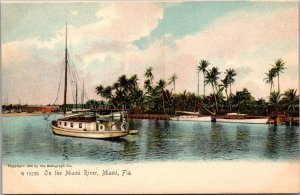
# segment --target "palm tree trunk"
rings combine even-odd
[[[198,71],[198,92],[197,97],[199,97],[199,75],[200,71]],[[200,111],[199,106],[199,99],[197,98],[198,112]]]
[[[199,104],[199,96],[197,96],[196,104],[194,108],[194,112],[195,111],[197,110],[198,112],[199,113],[200,113]],[[198,108],[198,110],[196,109]]]
[[[280,93],[280,87],[279,84],[280,86],[279,81],[279,72],[278,74],[278,93]]]
[[[194,103],[194,107],[193,105],[194,110],[193,110],[195,113],[198,107],[198,103],[197,98]],[[199,110],[198,108],[198,112],[199,114]]]
[[[231,103],[232,92],[231,89],[231,82],[230,84],[230,91],[229,98],[230,108],[230,112],[232,110]]]
[[[174,83],[174,94],[175,92],[175,79],[173,85]]]
[[[212,85],[214,97],[215,100],[216,112],[218,112],[218,106],[215,92],[214,85]]]
[[[215,92],[218,92],[218,89],[216,84],[215,87]]]
[[[205,73],[203,71],[203,80],[204,94],[204,98],[205,96]]]
[[[206,111],[213,115],[215,115],[217,114],[213,112],[208,109],[204,106],[202,106]]]
[[[163,106],[164,114],[167,115],[165,107],[165,103],[164,96],[164,92],[163,90],[162,96],[162,100]]]
[[[111,100],[110,102],[115,109],[116,107]]]
[[[198,86],[197,84],[198,88],[198,97],[199,95],[199,71],[198,74]]]
[[[230,111],[232,111],[231,101],[228,96],[227,87],[225,91],[228,102],[229,103]]]

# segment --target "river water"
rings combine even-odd
[[[44,120],[44,116],[34,116],[2,117],[3,137],[3,160],[4,164],[25,164],[50,163],[57,164],[74,163],[79,164],[86,163],[90,164],[113,163],[125,163],[175,161],[229,161],[233,160],[268,161],[294,161],[299,159],[299,126],[279,126],[259,124],[212,123],[208,122],[176,121],[134,120],[130,120],[130,129],[138,129],[140,133],[115,140],[104,140],[77,138],[58,136],[53,134],[50,126],[51,120],[58,118],[58,115],[52,115],[48,120]]]

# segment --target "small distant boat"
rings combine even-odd
[[[116,118],[116,119],[121,117],[121,114],[119,113],[115,113],[117,114],[110,114],[105,116],[107,117],[111,117]]]
[[[268,121],[268,117],[254,116],[246,114],[236,113],[228,113],[223,117],[216,117],[216,121],[219,122],[239,123],[249,123],[262,124],[266,124]]]
[[[138,130],[130,130],[129,133],[131,135],[133,135],[138,134]]]
[[[96,110],[84,109],[78,109],[74,110],[70,115],[66,115],[67,83],[68,60],[67,41],[67,26],[66,28],[66,37],[65,60],[65,77],[64,100],[64,113],[65,117],[52,121],[52,127],[53,133],[58,135],[75,137],[90,138],[100,138],[100,139],[121,137],[129,134],[129,130],[128,115],[126,111],[122,109],[100,109]],[[113,113],[116,113],[117,116],[119,116],[119,119],[115,119]],[[76,106],[77,104],[77,85],[76,87]]]
[[[216,122],[234,123],[239,123],[254,124],[267,124],[268,120],[267,116],[266,118],[257,118],[249,119],[251,118],[245,119],[228,119],[216,118]]]
[[[208,122],[215,122],[234,123],[240,123],[259,124],[267,124],[268,120],[268,117],[252,117],[254,118],[246,117],[241,118],[235,117],[230,117],[230,118],[226,116],[221,118],[221,117],[202,116],[201,117],[195,116],[177,116],[179,117],[174,117],[170,118],[171,120],[184,121],[189,121]]]
[[[73,109],[72,108],[71,113],[78,113],[87,112],[91,110],[92,109]]]

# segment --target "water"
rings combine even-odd
[[[213,161],[220,160],[224,161],[237,160],[250,160],[293,161],[299,159],[299,127],[279,126],[256,124],[213,123],[207,122],[175,121],[133,120],[132,119],[130,129],[139,129],[138,135],[132,135],[122,138],[114,140],[104,140],[75,138],[53,135],[50,125],[51,120],[59,117],[54,115],[47,122],[40,116],[3,117],[3,161],[5,164],[64,163],[88,163],[92,164],[107,163],[130,163],[156,161]]]

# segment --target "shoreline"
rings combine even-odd
[[[211,116],[204,115],[200,116],[187,115],[175,116],[171,116],[152,114],[143,114],[135,115],[137,114],[133,114],[128,118],[138,119],[159,120],[183,121],[204,122],[211,122]],[[272,119],[269,118],[269,116],[253,116],[256,118],[236,118],[238,119],[230,118],[222,118],[225,116],[217,116],[216,118],[216,122],[233,123],[254,124],[272,124]],[[47,115],[50,113],[48,112],[43,113],[41,112],[37,112],[29,113],[23,112],[21,113],[2,113],[1,117],[7,117],[28,116],[40,116]],[[292,123],[297,123],[299,126],[299,117],[293,117]],[[52,112],[52,114],[61,114],[63,113],[56,112]]]
[[[2,113],[1,116],[4,117],[8,117],[23,116],[41,116],[49,114],[49,113],[36,112],[32,113],[28,113],[22,112],[24,113]],[[61,114],[59,113],[52,113],[55,114]]]

